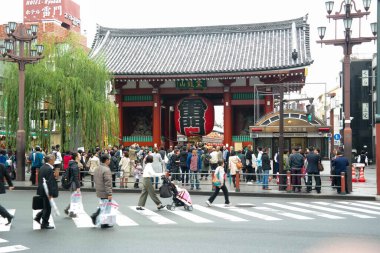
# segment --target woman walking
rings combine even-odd
[[[72,155],[72,160],[69,161],[68,167],[70,178],[71,185],[70,188],[71,193],[75,192],[80,193],[79,171],[79,167],[78,164],[80,163],[81,157],[79,153],[75,152]],[[78,217],[77,216],[74,212],[70,210],[70,208],[71,204],[69,204],[66,209],[64,209],[65,214],[69,215],[69,217],[74,218]]]
[[[226,176],[224,169],[224,165],[223,161],[218,161],[218,167],[216,168],[214,176],[218,178],[217,179],[219,182],[219,186],[215,186],[215,191],[211,196],[206,202],[207,206],[211,207],[213,202],[217,196],[220,190],[220,188],[223,192],[225,200],[225,205],[226,207],[230,206],[230,204],[228,192],[227,188],[225,184],[225,180]]]
[[[91,153],[89,154],[90,158],[88,162],[89,172],[89,173],[91,176],[91,181],[92,189],[94,186],[94,173],[96,169],[100,166],[100,161],[98,156],[99,156],[98,152],[96,152],[93,156]]]
[[[144,208],[147,198],[148,194],[153,201],[154,201],[157,206],[158,210],[159,210],[165,207],[158,198],[154,191],[151,179],[153,178],[151,177],[158,177],[162,175],[162,173],[156,173],[153,169],[152,165],[153,161],[153,157],[152,155],[148,155],[145,160],[145,167],[143,173],[143,187],[142,192],[139,199],[138,205],[135,210],[145,210],[145,208]]]

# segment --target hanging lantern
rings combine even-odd
[[[183,135],[188,136],[203,136],[209,134],[213,130],[214,122],[214,107],[212,103],[207,99],[202,97],[196,96],[192,96],[181,99],[176,105],[175,110],[175,125],[177,132]]]

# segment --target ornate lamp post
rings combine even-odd
[[[24,24],[18,24],[14,22],[10,22],[5,26],[5,31],[8,37],[5,40],[4,46],[0,46],[0,60],[4,61],[17,63],[19,67],[19,87],[18,110],[18,115],[19,121],[16,139],[17,163],[16,180],[21,181],[25,181],[25,141],[24,118],[25,73],[25,68],[26,64],[33,63],[38,61],[43,58],[42,54],[44,47],[36,44],[38,25],[32,24],[29,28]]]
[[[326,31],[326,27],[318,27],[318,32],[320,39],[317,43],[329,45],[339,46],[343,47],[344,57],[344,95],[343,93],[344,101],[344,131],[343,135],[344,141],[344,155],[348,158],[351,164],[352,148],[352,130],[350,124],[351,121],[350,116],[350,56],[352,53],[352,48],[354,45],[358,45],[364,42],[369,42],[376,39],[377,29],[376,23],[371,24],[371,27],[374,37],[361,37],[361,18],[370,14],[368,11],[370,6],[371,0],[363,0],[363,4],[365,11],[358,10],[356,2],[353,0],[343,0],[340,5],[340,10],[332,14],[334,5],[334,1],[328,1],[325,3],[327,12],[328,14],[326,18],[335,20],[335,38],[330,40],[323,40]],[[352,35],[351,27],[353,19],[359,19],[359,36],[355,38]],[[343,20],[344,28],[344,39],[337,39],[337,24],[338,20]],[[351,193],[352,190],[352,181],[351,166],[349,166],[349,170],[347,174],[348,189]]]

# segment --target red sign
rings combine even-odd
[[[75,30],[80,30],[81,21],[80,18],[80,6],[76,3],[71,0],[24,0],[24,22],[37,22],[49,20],[55,20],[69,25]]]
[[[196,96],[191,96],[180,100],[177,104],[175,108],[175,124],[177,132],[183,135],[188,136],[203,136],[208,134],[212,131],[214,124],[214,107],[212,103],[208,99]]]

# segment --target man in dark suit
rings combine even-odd
[[[54,227],[49,225],[49,219],[51,211],[50,199],[58,196],[58,186],[54,174],[54,170],[55,154],[50,154],[45,157],[46,163],[39,169],[38,182],[39,182],[37,190],[37,195],[41,196],[43,200],[43,209],[38,213],[34,219],[37,223],[41,224],[41,229],[53,229]],[[49,193],[49,196],[47,195],[43,186],[43,178],[45,178]],[[42,223],[40,222],[42,218]]]
[[[4,182],[4,178],[5,178],[8,184],[9,188],[9,190],[13,190],[14,188],[11,179],[10,175],[8,174],[4,165],[0,163],[0,194],[5,194],[6,190],[5,189]],[[0,215],[5,218],[6,218],[8,222],[4,225],[10,225],[13,218],[14,218],[4,207],[0,205]]]
[[[312,189],[312,178],[314,174],[314,177],[316,182],[316,186],[315,188],[317,192],[317,193],[321,193],[321,183],[320,172],[318,168],[318,164],[321,162],[321,158],[319,154],[315,152],[314,147],[310,147],[309,149],[309,153],[306,157],[307,163],[307,172],[308,176],[307,181],[307,192],[310,193]]]

